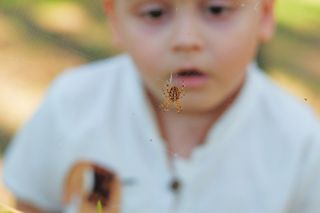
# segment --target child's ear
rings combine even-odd
[[[260,40],[261,42],[265,42],[271,39],[274,33],[276,24],[275,23],[274,10],[275,0],[259,0],[262,1],[260,7],[261,16],[260,23],[260,33],[259,31]]]
[[[110,25],[112,33],[113,44],[118,48],[122,49],[122,41],[121,34],[119,30],[119,23],[118,18],[116,12],[116,0],[104,0],[104,7],[106,14],[108,18],[108,21]]]

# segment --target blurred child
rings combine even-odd
[[[16,195],[20,209],[32,212],[84,212],[81,206],[105,199],[105,208],[125,213],[162,213],[166,212],[183,213],[272,213],[296,212],[311,213],[320,212],[320,135],[319,122],[310,108],[277,87],[254,63],[255,55],[260,44],[269,40],[274,32],[274,0],[105,0],[105,6],[112,28],[116,45],[124,50],[125,54],[67,71],[54,81],[38,111],[17,135],[6,153],[4,177],[7,185]],[[119,199],[110,201],[112,196],[120,194]]]

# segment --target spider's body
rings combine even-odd
[[[171,102],[175,102],[178,101],[181,95],[181,93],[180,89],[176,86],[173,86],[169,89],[168,94],[169,97]]]
[[[171,104],[174,104],[177,112],[181,112],[182,110],[181,101],[182,96],[183,98],[185,91],[184,92],[184,87],[183,83],[181,87],[176,86],[171,84],[171,82],[167,82],[167,83],[163,91],[164,97],[165,97],[164,101],[161,105],[160,107],[165,111],[168,111]]]

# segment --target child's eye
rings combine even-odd
[[[216,16],[220,16],[224,14],[228,11],[230,10],[230,8],[225,6],[211,6],[209,7],[208,7],[207,11],[212,15]]]
[[[154,18],[158,18],[162,16],[164,13],[163,11],[158,9],[159,10],[154,10],[150,11],[147,13],[150,17]]]
[[[221,14],[223,12],[224,8],[223,7],[215,6],[211,6],[210,8],[209,6],[209,11],[213,14]]]
[[[226,16],[233,8],[231,5],[209,5],[205,7],[205,10],[208,15],[212,17],[217,17],[215,18],[221,17],[221,18]]]
[[[150,10],[142,12],[142,16],[147,17],[151,19],[158,19],[162,17],[163,15],[164,17],[165,11],[161,9],[153,9],[151,10]]]

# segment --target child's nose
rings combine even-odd
[[[177,23],[173,26],[172,37],[172,47],[173,51],[178,52],[197,52],[201,51],[204,45],[203,42],[204,42],[201,36],[201,34],[197,26],[197,25],[196,21],[189,19],[183,19],[183,18],[179,20],[175,22]]]

